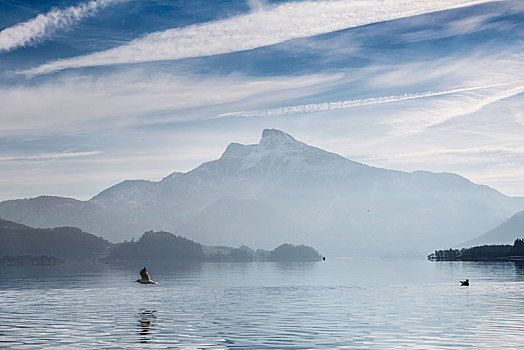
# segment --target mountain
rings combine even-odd
[[[265,129],[259,143],[250,145],[231,143],[219,159],[205,163],[186,173],[174,173],[157,182],[139,180],[125,181],[103,191],[88,201],[46,196],[29,199],[11,200],[0,203],[0,217],[38,227],[76,226],[115,241],[129,239],[151,229],[175,232],[206,245],[246,245],[267,248],[286,242],[311,244],[324,252],[332,254],[370,254],[374,255],[421,252],[467,240],[524,208],[524,198],[508,197],[489,187],[475,184],[456,174],[418,171],[407,173],[368,166],[306,144],[279,130]]]
[[[92,261],[97,257],[109,251],[109,243],[108,241],[73,227],[63,227],[44,229],[34,228],[6,220],[0,219],[0,257],[5,256],[22,256],[26,255],[39,256],[43,255],[54,256],[72,261]]]
[[[524,237],[524,211],[520,211],[499,225],[490,230],[484,234],[471,240],[465,242],[458,245],[458,247],[468,247],[492,244],[511,244],[518,238]]]

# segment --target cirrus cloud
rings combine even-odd
[[[217,117],[243,116],[248,117],[274,117],[292,114],[313,113],[317,112],[328,111],[379,104],[389,103],[422,98],[439,96],[457,93],[484,89],[501,86],[506,84],[495,84],[495,85],[461,88],[442,91],[432,91],[413,93],[405,93],[401,95],[397,95],[367,98],[332,102],[314,103],[282,107],[271,109],[255,111],[234,112],[223,114]],[[519,87],[519,90],[515,93],[520,93],[523,87]]]
[[[134,40],[127,44],[111,49],[81,56],[53,61],[22,72],[29,76],[49,73],[65,69],[117,64],[123,64],[170,60],[222,54],[252,49],[275,44],[294,39],[319,35],[364,25],[427,13],[487,2],[490,0],[458,0],[420,1],[409,0],[383,1],[377,0],[357,1],[311,1],[291,2],[276,6],[266,6],[254,7],[255,11],[226,19],[156,32]]]
[[[10,51],[17,48],[35,44],[54,34],[58,30],[67,28],[77,23],[84,18],[93,16],[100,10],[106,7],[127,0],[93,0],[88,2],[62,9],[54,9],[44,14],[39,14],[34,18],[29,20],[4,29],[0,33],[0,51]]]

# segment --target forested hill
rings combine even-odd
[[[39,228],[34,228],[2,219],[0,219],[0,257],[5,256],[21,256],[25,255],[40,256],[44,255],[60,257],[68,261],[90,261],[108,252],[110,243],[106,240],[73,227],[63,227],[43,229]]]
[[[198,262],[203,260],[204,256],[201,245],[185,238],[168,232],[159,232],[147,231],[136,241],[127,241],[114,245],[108,260],[113,262],[124,261],[149,260],[154,260],[194,262]]]

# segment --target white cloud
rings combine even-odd
[[[438,147],[435,144],[435,147],[421,151],[413,152],[397,153],[389,157],[390,160],[406,159],[412,162],[430,158],[434,160],[445,160],[449,162],[460,158],[462,163],[467,158],[469,163],[476,163],[480,165],[486,165],[486,159],[490,159],[495,162],[505,163],[509,159],[523,159],[524,155],[524,146],[518,146],[511,147],[505,146],[494,146],[462,147],[456,147],[456,146],[448,148]]]
[[[232,112],[223,114],[217,117],[241,116],[252,117],[274,117],[292,114],[311,113],[336,110],[371,105],[389,103],[408,100],[446,95],[464,92],[484,89],[501,86],[506,84],[497,84],[495,85],[483,86],[477,87],[461,88],[443,91],[431,91],[415,93],[405,93],[400,95],[377,97],[331,102],[315,103],[269,109],[257,111]],[[524,87],[519,87],[516,93],[522,90]],[[506,95],[511,96],[507,92]],[[509,90],[513,93],[514,90]]]
[[[233,106],[245,107],[259,104],[272,103],[300,96],[305,88],[313,89],[340,79],[342,74],[327,75],[321,74],[293,77],[261,78],[255,79],[237,76],[217,77],[181,77],[165,74],[148,74],[141,71],[128,71],[125,75],[115,74],[99,77],[62,77],[36,85],[0,87],[3,104],[0,114],[0,135],[33,135],[60,134],[95,129],[107,128],[110,122],[111,128],[136,124],[144,124],[168,121],[182,121],[206,119],[227,111]]]
[[[249,7],[251,11],[259,11],[263,9],[263,8],[267,6],[267,2],[264,0],[248,0],[247,2]]]
[[[96,155],[103,153],[100,151],[87,151],[85,152],[72,152],[50,153],[36,154],[32,155],[14,156],[0,156],[0,161],[3,161],[38,160],[54,159],[71,158],[84,157]]]
[[[524,93],[524,85],[517,85],[509,84],[504,86],[488,88],[463,94],[452,95],[446,99],[431,100],[423,106],[419,105],[409,106],[402,111],[403,117],[394,114],[390,116],[389,120],[384,121],[392,128],[391,136],[405,136],[412,133],[420,133],[430,128],[449,121],[454,118],[472,114],[479,111],[485,107],[511,97]]]
[[[466,81],[473,86],[495,84],[524,81],[523,71],[524,67],[524,53],[518,45],[515,49],[481,48],[474,51],[469,51],[466,56],[456,54],[433,60],[422,60],[398,65],[392,69],[386,69],[370,77],[368,81],[370,88],[379,89],[384,86],[404,88],[409,85],[426,86],[442,86],[459,85]]]
[[[54,9],[44,14],[40,14],[36,17],[28,21],[3,29],[0,33],[0,51],[10,51],[19,47],[35,44],[53,35],[56,31],[70,27],[85,18],[93,16],[100,10],[106,7],[127,0],[93,0],[63,9]]]
[[[156,32],[132,41],[128,44],[112,49],[83,56],[53,61],[23,72],[29,76],[48,73],[64,69],[103,65],[133,63],[178,59],[221,54],[251,49],[276,44],[288,40],[312,36],[383,21],[486,2],[490,0],[441,0],[435,1],[395,0],[359,0],[351,1],[333,0],[331,1],[311,1],[291,2],[276,6],[258,6],[259,2],[252,2],[252,12],[222,20]]]

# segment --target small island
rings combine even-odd
[[[428,256],[428,260],[435,261],[524,261],[524,239],[516,239],[513,245],[488,245],[478,246],[470,248],[441,250],[437,250]]]
[[[266,261],[274,262],[278,261],[283,262],[302,261],[300,262],[311,261],[319,261],[323,258],[314,248],[304,245],[283,244],[270,251],[261,249],[254,250],[244,245],[238,248],[222,247],[209,247],[203,246],[205,254],[205,261],[216,262],[224,261],[229,262],[243,262]]]

